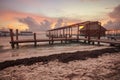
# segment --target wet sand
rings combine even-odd
[[[95,50],[87,51],[78,51],[71,53],[65,53],[49,55],[49,56],[36,57],[21,59],[8,61],[2,62],[0,64],[0,80],[120,80],[120,49],[118,48],[106,48],[104,49]]]

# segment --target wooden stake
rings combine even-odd
[[[65,29],[63,29],[63,37],[65,37]]]
[[[36,33],[34,33],[34,45],[36,48],[37,44],[36,37]]]
[[[77,43],[79,40],[79,25],[76,26],[78,26],[77,29]]]
[[[11,41],[11,46],[13,50],[15,48],[14,43],[14,36],[13,29],[10,29],[10,33]]]
[[[99,24],[98,28],[99,26],[99,33],[98,38],[100,41],[101,33],[101,25]],[[100,45],[100,42],[98,42],[98,45]]]
[[[18,29],[16,29],[16,40],[18,40]],[[19,44],[17,42],[16,44],[17,48],[19,48]]]
[[[71,28],[71,38],[72,36],[72,26]]]
[[[90,36],[91,38],[90,33],[90,22],[87,26],[88,28],[88,44],[90,44]]]
[[[53,35],[52,38],[52,45],[54,43],[53,39]]]

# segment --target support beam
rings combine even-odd
[[[18,29],[16,29],[16,40],[18,40]],[[16,43],[17,48],[19,48],[19,43]]]
[[[13,50],[15,47],[14,43],[15,45],[14,40],[14,36],[13,29],[10,29],[10,33],[11,41],[11,46]]]
[[[49,40],[51,36],[51,31],[48,32]]]
[[[88,31],[87,27],[89,26],[85,25],[85,38],[87,38],[88,34],[88,32],[87,29]],[[84,43],[86,43],[86,40],[84,40]]]
[[[52,35],[52,45],[54,42],[53,38],[54,38]]]
[[[65,33],[67,38],[67,27],[66,29],[66,32]]]
[[[62,34],[61,33],[61,29],[59,35],[60,39]]]
[[[70,36],[70,26],[69,28],[69,38]]]
[[[56,30],[56,39],[58,36],[58,30]]]
[[[37,44],[36,37],[36,33],[34,33],[34,45],[36,48]]]
[[[63,37],[65,37],[65,29],[63,29]]]
[[[67,35],[66,33],[65,39],[65,43],[67,43]]]
[[[76,26],[78,26],[77,29],[77,43],[79,40],[79,25]]]
[[[91,35],[90,30],[90,23],[87,25],[88,29],[88,44],[90,44],[90,40],[91,36],[90,33]]]
[[[72,26],[71,28],[71,38],[72,36]]]
[[[16,29],[16,40],[18,40],[18,29]]]
[[[99,33],[98,38],[100,41],[101,33],[101,24],[99,24],[98,28],[99,26]],[[100,45],[100,42],[98,42],[98,45]]]

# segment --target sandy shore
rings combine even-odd
[[[0,63],[0,69],[1,67],[0,76],[0,80],[120,80],[120,49],[114,48],[109,48],[107,49],[96,50],[88,51],[79,51],[72,53],[66,53],[53,55],[41,57],[37,57],[26,59],[11,61]]]

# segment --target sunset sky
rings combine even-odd
[[[53,28],[71,24],[74,23],[86,21],[99,21],[103,23],[101,24],[107,28],[114,29],[112,28],[119,29],[120,29],[120,0],[0,0],[0,29],[6,28],[10,28],[23,30],[28,29],[35,31],[44,31]]]

